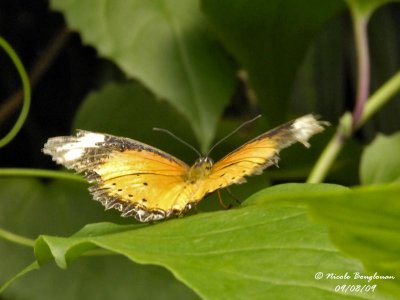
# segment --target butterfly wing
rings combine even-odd
[[[50,138],[44,147],[43,152],[52,156],[54,161],[78,172],[83,172],[88,181],[95,184],[89,188],[95,199],[101,202],[107,209],[114,208],[122,212],[122,216],[133,216],[138,220],[144,222],[162,219],[174,214],[181,214],[191,207],[190,201],[192,192],[184,180],[188,167],[185,163],[170,155],[158,149],[134,140],[110,135],[85,131],[78,131],[76,136],[71,136]]]
[[[266,168],[277,163],[279,159],[279,151],[297,142],[303,143],[306,147],[310,147],[308,140],[311,136],[324,130],[323,126],[329,124],[326,122],[319,121],[312,115],[307,115],[284,124],[253,139],[227,155],[223,158],[214,164],[209,175],[203,181],[202,188],[198,190],[199,194],[203,193],[205,194],[230,185],[244,183],[246,176],[259,175]]]

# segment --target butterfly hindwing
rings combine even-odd
[[[190,208],[190,198],[191,192],[183,179],[188,167],[185,163],[170,155],[160,150],[135,140],[86,131],[78,131],[76,136],[50,138],[44,147],[44,153],[51,155],[56,162],[76,171],[84,173],[88,181],[95,184],[89,188],[95,199],[99,201],[107,208],[115,208],[121,211],[123,216],[131,215],[141,221],[155,220],[164,218],[174,214],[179,214]]]

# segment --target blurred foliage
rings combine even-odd
[[[397,133],[390,136],[378,135],[376,139],[369,145],[364,150],[360,166],[360,179],[363,185],[372,184],[380,184],[400,181],[400,175],[399,171],[400,167],[400,156],[398,151],[400,148],[400,133]]]
[[[393,276],[392,280],[382,280],[374,281],[378,286],[380,291],[386,291],[393,295],[400,295],[400,287],[398,262],[400,255],[400,241],[399,230],[400,205],[398,200],[400,193],[400,185],[370,186],[349,190],[333,188],[327,189],[323,186],[312,184],[287,184],[276,186],[259,192],[250,197],[244,204],[259,204],[306,203],[309,209],[309,213],[312,219],[327,226],[333,243],[345,252],[362,261],[371,274],[380,275],[384,274]]]
[[[400,100],[398,95],[363,127],[345,147],[332,168],[327,181],[349,187],[362,183],[365,187],[352,190],[335,185],[284,185],[263,189],[273,184],[289,182],[303,182],[333,133],[340,116],[353,108],[355,87],[357,79],[352,26],[345,3],[340,0],[326,1],[212,1],[206,0],[120,1],[58,0],[44,1],[2,0],[0,4],[0,35],[12,44],[31,73],[33,94],[31,111],[21,132],[7,147],[0,149],[1,167],[57,168],[40,150],[48,137],[69,134],[78,128],[130,137],[158,147],[191,164],[197,157],[192,151],[163,133],[151,131],[153,127],[165,127],[203,152],[243,122],[262,112],[263,117],[240,131],[210,153],[215,161],[258,134],[290,119],[308,113],[316,113],[332,123],[332,127],[311,140],[311,150],[296,144],[281,154],[280,168],[270,168],[262,175],[249,179],[247,184],[232,187],[232,191],[242,200],[251,197],[237,209],[221,211],[216,195],[212,195],[200,203],[198,210],[185,218],[152,225],[139,226],[131,219],[123,219],[114,211],[104,212],[100,205],[92,201],[84,183],[32,178],[0,178],[0,227],[20,235],[37,240],[35,250],[42,263],[53,260],[64,268],[63,260],[71,262],[66,271],[49,263],[13,283],[1,297],[5,299],[170,299],[220,299],[224,296],[230,299],[348,299],[348,295],[333,292],[336,284],[370,284],[358,281],[314,280],[316,272],[343,274],[355,272],[398,276],[399,247],[397,243],[399,226],[398,189],[400,144],[398,140]],[[384,0],[365,1],[379,9],[372,15],[369,25],[372,93],[400,68],[400,5]],[[8,56],[0,52],[0,133],[3,137],[15,123],[21,102],[17,92],[20,82]],[[11,278],[35,259],[31,249],[0,239],[0,268],[0,284]],[[398,279],[378,282],[378,293],[351,295],[355,299],[396,299],[400,295]],[[85,256],[73,261],[82,254],[80,244],[101,247],[126,256]],[[224,202],[235,203],[223,192]],[[380,131],[389,136],[375,137]],[[370,184],[388,184],[369,188]],[[309,212],[315,225],[305,215]]]

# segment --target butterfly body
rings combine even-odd
[[[54,161],[78,172],[83,174],[92,185],[89,189],[94,199],[102,203],[107,210],[113,208],[121,211],[121,216],[132,216],[142,222],[154,221],[183,214],[194,206],[208,194],[232,184],[239,184],[245,182],[245,177],[261,174],[263,170],[269,166],[277,163],[280,150],[296,142],[300,142],[309,147],[308,140],[314,134],[322,131],[325,123],[317,120],[311,115],[306,115],[265,133],[246,143],[215,163],[207,156],[201,157],[191,166],[163,151],[135,140],[101,133],[79,130],[75,136],[67,136],[50,138],[44,146],[43,152],[52,156]]]
[[[192,166],[184,177],[187,182],[192,184],[203,178],[207,177],[211,172],[213,164],[213,162],[211,158],[207,157],[200,157]]]

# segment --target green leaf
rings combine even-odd
[[[115,256],[101,256],[85,257],[65,271],[49,264],[37,271],[26,274],[30,270],[34,269],[34,265],[23,269],[34,260],[33,249],[14,244],[4,240],[0,239],[0,257],[8,259],[0,259],[0,286],[6,283],[10,284],[1,296],[5,299],[29,299],[36,300],[57,299],[61,300],[80,299],[94,299],[98,300],[117,299],[166,299],[166,295],[175,299],[198,299],[194,293],[177,280],[166,270],[156,266],[142,266],[129,262],[126,258]],[[60,236],[71,234],[89,222],[95,222],[106,221],[132,224],[133,219],[122,219],[116,211],[105,212],[103,207],[99,203],[92,200],[87,190],[87,185],[76,182],[58,181],[42,184],[38,180],[17,178],[4,178],[0,179],[0,227],[12,232],[32,238],[36,238],[39,234],[50,234]]]
[[[291,93],[294,80],[298,69],[313,38],[330,18],[344,9],[344,3],[340,1],[285,1],[281,0],[263,1],[229,0],[222,1],[202,0],[203,8],[218,35],[226,47],[249,73],[250,80],[256,92],[265,116],[273,125],[283,121],[286,112],[287,102]]]
[[[343,33],[349,22],[346,17],[339,14],[331,20],[315,38],[310,45],[297,73],[292,94],[290,98],[290,106],[289,111],[304,112],[317,112],[325,119],[333,121],[333,125],[335,125],[339,116],[347,109],[342,101],[338,101],[338,99],[344,99],[346,92],[345,83],[343,79],[344,70],[346,63],[346,59],[343,53],[347,39],[343,39]]]
[[[177,278],[185,283],[205,299],[330,299],[348,299],[348,295],[333,292],[337,284],[352,284],[354,281],[334,281],[326,279],[318,280],[314,279],[316,272],[343,274],[347,272],[362,272],[360,266],[352,260],[344,257],[332,246],[327,238],[327,233],[323,228],[308,221],[303,209],[289,205],[280,206],[279,205],[249,205],[235,209],[210,213],[204,213],[193,216],[167,221],[137,229],[110,223],[102,223],[87,225],[79,232],[69,238],[42,236],[36,241],[36,252],[42,263],[54,258],[59,267],[65,267],[82,252],[83,248],[90,244],[121,254],[138,263],[160,265],[170,270]],[[376,295],[354,295],[353,299],[380,298]],[[323,190],[338,189],[328,185],[319,188]]]
[[[166,100],[181,112],[190,123],[201,145],[202,152],[208,148],[214,136],[217,122],[233,91],[235,74],[232,62],[208,30],[208,24],[199,9],[198,0],[149,1],[133,0],[127,1],[51,0],[52,8],[63,12],[70,27],[79,31],[84,41],[97,49],[101,55],[112,60],[130,77],[138,79],[156,95]]]
[[[328,191],[334,191],[349,190],[348,188],[340,185],[334,184],[314,184],[292,183],[287,183],[274,186],[260,191],[254,194],[245,201],[242,205],[255,205],[253,204],[268,202],[270,199],[272,203],[276,198],[276,196],[284,196],[286,201],[288,199],[285,197],[290,197],[296,195],[294,194],[308,195],[312,193]],[[268,197],[275,196],[272,198]]]
[[[372,184],[377,184],[394,182],[400,180],[400,132],[399,132],[390,136],[378,135],[370,145],[366,147],[361,158],[360,171],[360,177],[361,183],[365,185]]]
[[[358,188],[353,190],[340,190],[322,191],[312,185],[299,186],[288,184],[279,188],[280,193],[273,194],[267,189],[254,195],[249,200],[251,204],[292,203],[306,203],[309,207],[312,218],[322,224],[328,226],[331,237],[334,243],[341,249],[352,256],[361,260],[371,275],[376,274],[382,276],[393,276],[393,279],[386,279],[376,280],[379,290],[387,292],[395,296],[400,296],[400,206],[399,198],[400,185]],[[310,188],[315,191],[299,192]],[[365,280],[357,284],[369,284]]]

